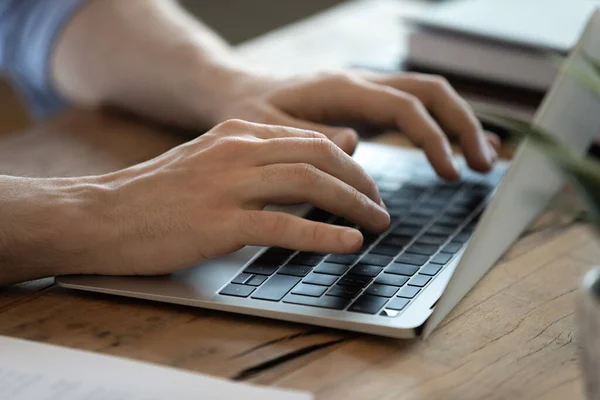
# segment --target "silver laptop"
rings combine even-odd
[[[381,235],[364,232],[365,243],[358,253],[347,255],[334,255],[292,251],[287,249],[248,247],[228,256],[206,262],[169,276],[155,277],[122,277],[72,276],[57,278],[57,282],[64,287],[213,309],[401,338],[427,336],[492,266],[563,186],[562,178],[542,156],[526,144],[519,150],[511,166],[501,161],[490,174],[482,175],[469,171],[463,162],[463,179],[457,183],[447,183],[438,179],[420,151],[363,143],[358,148],[356,158],[376,180],[392,217],[391,227]],[[580,152],[585,151],[600,129],[600,101],[563,72],[557,79],[535,118],[538,125],[561,136]],[[569,62],[576,64],[583,49],[600,60],[600,11],[592,19]],[[347,221],[323,211],[303,206],[286,210],[315,220],[344,225]]]

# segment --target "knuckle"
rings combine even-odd
[[[418,113],[422,112],[424,110],[424,106],[420,100],[415,96],[411,94],[404,94],[402,97],[402,102],[404,103],[404,107],[405,107],[411,111],[411,112]]]
[[[362,205],[364,203],[364,196],[360,191],[355,188],[352,187],[350,190],[350,194],[353,201]]]
[[[343,70],[337,70],[333,71],[328,71],[320,74],[323,80],[342,85],[356,82],[357,78],[356,74]]]
[[[317,183],[320,178],[319,170],[314,166],[310,164],[297,164],[292,170],[292,178],[298,182],[307,186],[313,185]]]
[[[218,139],[214,145],[215,148],[220,152],[227,154],[243,152],[247,150],[247,147],[251,142],[241,137],[231,136],[229,137],[223,137]]]
[[[309,230],[308,235],[311,239],[312,243],[321,243],[322,241],[322,231],[321,227],[318,223],[314,223],[309,225],[308,230]]]
[[[221,123],[215,127],[216,130],[225,132],[226,133],[243,133],[248,130],[249,124],[248,122],[238,119],[231,119]]]
[[[434,75],[428,77],[426,81],[430,86],[432,91],[439,93],[443,95],[454,94],[454,89],[447,79],[442,76]]]
[[[238,220],[238,224],[239,232],[243,234],[241,235],[246,238],[250,237],[254,237],[257,233],[258,227],[261,221],[259,212],[255,211],[249,211],[240,215],[241,218]]]
[[[306,131],[305,131],[309,136],[315,139],[318,139],[329,140],[327,136],[327,135],[324,134],[320,132],[312,130],[308,130]]]
[[[289,220],[285,214],[276,214],[272,215],[272,217],[267,219],[266,226],[263,228],[272,234],[277,236],[281,235],[285,233],[287,229]]]
[[[335,144],[326,138],[318,138],[312,141],[312,143],[314,152],[322,156],[330,157],[336,153],[336,148]]]

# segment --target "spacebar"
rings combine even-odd
[[[284,298],[283,302],[287,303],[310,306],[322,308],[327,308],[331,309],[342,310],[348,306],[351,301],[347,299],[330,296],[326,296],[319,298],[290,294]]]
[[[273,301],[280,301],[302,278],[282,275],[275,275],[264,284],[251,296],[253,299],[257,299]]]

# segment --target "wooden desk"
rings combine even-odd
[[[583,398],[578,360],[574,312],[580,276],[600,257],[600,247],[585,227],[551,214],[528,232],[460,304],[427,341],[401,341],[191,308],[66,290],[55,286],[48,279],[0,290],[0,334],[134,358],[235,379],[314,392],[319,399],[546,399]],[[37,176],[59,176],[101,173],[121,168],[156,155],[180,142],[180,138],[108,115],[73,111],[52,122],[0,140],[0,172]],[[239,51],[250,59],[265,59],[275,70],[285,73],[340,66],[356,61],[397,57],[401,52],[401,29],[396,22],[397,2],[393,0],[366,0],[353,3],[241,47]]]

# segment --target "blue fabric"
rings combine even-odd
[[[31,114],[37,118],[45,118],[64,108],[66,103],[52,87],[50,66],[52,51],[56,42],[64,26],[80,5],[88,0],[0,0],[0,70],[12,79],[29,106]]]

